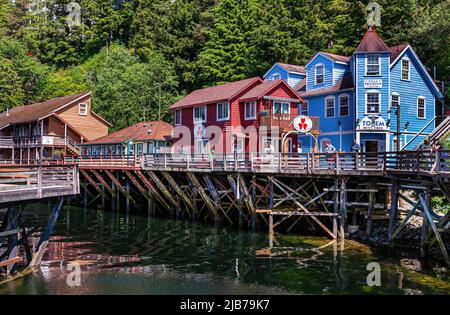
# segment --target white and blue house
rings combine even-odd
[[[329,140],[339,151],[350,151],[353,139],[357,140],[363,152],[394,151],[397,146],[397,114],[400,113],[400,148],[407,150],[413,149],[435,128],[436,108],[436,100],[442,99],[443,95],[410,44],[402,44],[390,47],[385,44],[375,29],[369,28],[359,45],[351,56],[343,56],[319,51],[304,67],[303,77],[298,81],[297,72],[291,69],[303,69],[302,67],[277,63],[265,74],[264,80],[284,79],[304,98],[305,104],[300,104],[300,114],[319,117],[319,126],[318,147],[322,151],[324,141]],[[304,153],[311,151],[315,141],[309,136],[298,136]]]

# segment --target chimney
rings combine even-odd
[[[6,111],[6,116],[7,116],[11,115],[9,113],[9,108],[7,108]]]

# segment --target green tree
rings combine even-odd
[[[169,106],[176,100],[178,83],[172,64],[168,62],[160,55],[153,54],[146,57],[146,63],[142,62],[123,46],[113,45],[108,49],[104,49],[92,59],[82,66],[87,76],[87,82],[93,93],[94,109],[106,118],[114,123],[114,128],[119,129],[143,120],[153,120],[158,119],[159,104],[161,109],[161,118],[171,119],[167,116]]]
[[[18,101],[13,103],[16,105],[21,105],[40,100],[40,94],[47,81],[48,68],[27,53],[27,49],[19,41],[12,39],[5,38],[0,41],[0,55],[6,64],[3,69],[6,71],[5,75],[13,77],[11,84],[18,85],[15,88],[18,94],[11,97]]]
[[[205,86],[214,85],[246,78],[252,72],[251,65],[255,64],[251,57],[255,55],[255,46],[250,43],[251,33],[256,26],[255,13],[256,0],[223,0],[211,9],[205,12],[205,18],[211,21],[205,30],[206,40],[204,47],[199,55],[198,63],[200,71],[199,79],[201,85]]]
[[[21,84],[21,79],[19,75],[15,69],[14,65],[12,61],[0,56],[0,112],[2,112],[9,108],[15,107],[23,104],[24,94]]]

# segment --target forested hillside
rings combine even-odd
[[[16,106],[85,90],[93,91],[94,109],[114,124],[117,129],[144,119],[157,119],[159,106],[164,119],[169,120],[168,107],[181,96],[197,88],[262,74],[276,61],[304,65],[315,52],[321,50],[341,54],[351,54],[366,30],[366,1],[324,0],[77,0],[81,8],[80,25],[70,23],[74,16],[65,6],[73,0],[0,0],[0,111]],[[450,0],[378,0],[382,7],[381,26],[379,30],[388,45],[410,42],[430,70],[436,67],[438,80],[448,80],[450,64]]]

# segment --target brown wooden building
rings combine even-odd
[[[59,159],[66,155],[75,156],[80,155],[80,143],[94,140],[108,134],[108,129],[111,125],[110,123],[91,110],[91,92],[85,92],[78,94],[56,98],[44,102],[21,106],[10,109],[0,114],[0,160],[10,160],[31,161],[43,159]]]

